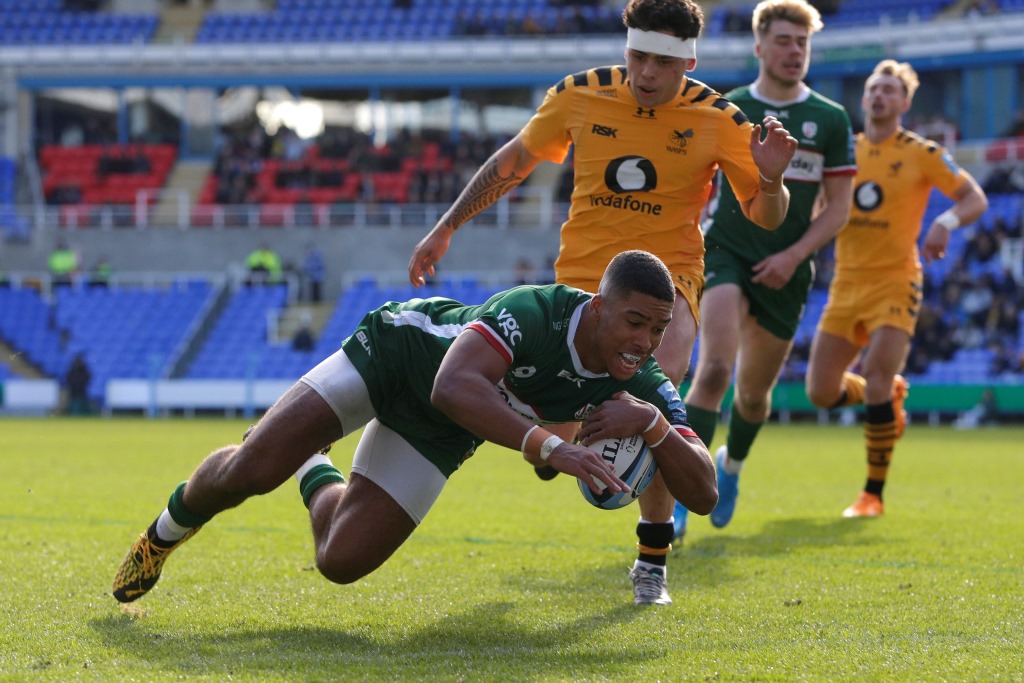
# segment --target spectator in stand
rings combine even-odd
[[[249,254],[246,260],[246,265],[249,275],[248,284],[278,284],[281,280],[282,266],[280,257],[266,242]]]
[[[305,299],[313,303],[319,303],[322,299],[322,288],[325,277],[326,268],[324,255],[314,242],[309,242],[303,262],[303,276],[305,284]]]
[[[308,322],[304,322],[300,328],[296,332],[292,340],[292,349],[301,352],[310,352],[314,350],[316,343]]]
[[[92,267],[89,277],[89,284],[92,286],[99,286],[103,287],[107,286],[113,273],[113,269],[106,256],[100,256]]]
[[[1001,245],[1007,240],[1019,238],[1022,237],[1021,216],[1017,215],[1011,224],[1004,216],[999,215],[994,218],[992,225],[992,232],[997,244]]]
[[[62,237],[49,256],[48,264],[52,282],[55,286],[71,284],[74,277],[78,274],[80,267],[80,262],[78,253],[68,245]]]
[[[921,305],[918,321],[918,326],[914,339],[913,348],[924,353],[925,365],[934,360],[949,361],[955,352],[955,347],[952,342],[950,325],[943,318],[942,311],[934,304],[924,300]],[[923,370],[912,373],[913,374],[921,374]]]
[[[986,274],[972,282],[969,288],[964,292],[960,302],[960,306],[973,326],[980,327],[985,324],[988,317],[988,311],[993,302],[993,284],[991,276]]]
[[[983,229],[976,229],[973,236],[968,240],[964,250],[963,259],[968,270],[975,277],[983,273],[992,272],[992,267],[997,268],[996,272],[1002,271],[998,256],[999,248],[992,233]]]
[[[998,377],[1005,373],[1020,373],[1024,368],[1024,352],[1018,353],[1014,347],[1009,347],[1003,344],[997,342],[989,344],[989,349],[991,356],[991,360],[989,374],[990,377]]]
[[[88,389],[91,378],[91,372],[83,353],[79,352],[73,359],[66,373],[65,382],[68,398],[67,410],[68,414],[77,416],[86,415],[91,412],[90,401],[88,394]]]
[[[991,342],[997,342],[1005,346],[1016,346],[1020,340],[1020,309],[1015,297],[1012,298],[1003,293],[998,293],[993,300],[993,304],[989,309],[984,325],[985,336]]]

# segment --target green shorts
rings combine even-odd
[[[342,349],[365,382],[369,397],[379,422],[396,432],[448,477],[469,457],[482,442],[433,406],[429,400],[438,367],[411,343],[419,333],[383,322],[381,312],[385,306],[366,315],[351,336],[343,342]]]
[[[761,327],[783,340],[792,340],[797,331],[814,277],[813,265],[809,259],[798,266],[792,278],[780,291],[752,282],[754,262],[749,261],[722,247],[709,237],[706,242],[705,267],[705,291],[721,284],[731,283],[737,285],[748,300],[750,313]]]

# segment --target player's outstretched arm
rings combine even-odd
[[[502,196],[520,184],[532,171],[541,160],[529,152],[518,135],[491,156],[476,173],[449,209],[430,232],[415,247],[408,266],[410,283],[417,287],[424,285],[426,275],[434,276],[434,266],[447,252],[451,238],[455,231],[474,216],[493,204]]]

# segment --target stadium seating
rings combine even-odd
[[[198,43],[226,43],[339,42],[353,40],[438,40],[462,35],[511,34],[535,30],[546,33],[594,33],[620,30],[619,8],[589,5],[561,6],[548,0],[454,0],[442,3],[431,0],[414,0],[405,4],[387,0],[369,6],[357,0],[279,0],[275,11],[264,13],[209,13],[195,36]]]
[[[77,12],[64,10],[62,0],[34,0],[28,3],[21,0],[0,0],[0,45],[21,45],[44,44],[52,45],[79,44],[120,44],[149,43],[159,25],[159,17],[155,14],[132,14],[101,12]]]
[[[238,203],[229,190],[237,175],[241,173],[246,201],[261,205],[260,212],[261,224],[269,226],[292,224],[322,225],[329,221],[331,205],[367,200],[384,204],[403,204],[420,199],[413,186],[425,173],[450,173],[454,166],[453,157],[445,152],[439,142],[427,140],[417,142],[415,153],[394,146],[368,147],[355,163],[343,156],[333,156],[318,144],[309,145],[300,159],[288,160],[273,158],[245,162],[244,167],[218,172],[216,168],[211,172],[198,196],[192,218],[194,227],[205,227],[218,224],[218,215],[224,213],[217,206]],[[303,206],[309,214],[303,217],[299,212]],[[483,159],[473,159],[472,164],[482,163]],[[226,149],[221,153],[230,155],[230,149]]]
[[[283,285],[239,287],[220,313],[202,347],[185,373],[185,377],[195,379],[216,378],[277,377],[265,373],[268,363],[264,363],[264,351],[267,346],[268,326],[268,313],[283,309],[287,300],[287,291]]]
[[[15,236],[19,226],[19,220],[14,208],[16,168],[14,160],[6,157],[0,157],[0,230],[9,236]]]
[[[13,348],[24,355],[26,359],[50,377],[62,378],[66,367],[64,360],[64,342],[60,333],[53,323],[51,307],[34,288],[15,288],[1,287],[0,294],[0,336]]]
[[[444,281],[417,290],[410,286],[381,286],[369,279],[358,282],[343,293],[320,334],[312,351],[295,351],[287,341],[275,344],[268,341],[268,316],[285,308],[287,296],[283,286],[243,287],[238,289],[220,315],[213,329],[185,374],[188,379],[243,379],[251,376],[266,379],[296,379],[320,361],[336,351],[366,313],[390,300],[403,301],[416,297],[447,296],[468,303],[481,303],[504,286],[484,285],[472,278],[464,280]]]
[[[61,287],[55,291],[54,324],[67,337],[61,355],[62,371],[78,352],[83,352],[92,373],[89,394],[94,400],[101,401],[107,380],[111,378],[144,378],[165,376],[169,370],[168,364],[198,325],[212,292],[212,286],[204,281],[183,281],[169,288],[122,287]]]
[[[149,191],[142,195],[146,207],[152,206],[157,200],[157,191],[164,186],[177,157],[177,149],[174,145],[162,144],[102,145],[89,144],[71,147],[47,145],[40,149],[39,162],[43,177],[42,188],[48,203],[62,205],[62,224],[70,227],[93,224],[97,221],[93,207],[115,205],[139,207],[140,192]],[[137,218],[129,213],[131,219]]]

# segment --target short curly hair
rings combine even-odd
[[[625,27],[648,31],[668,32],[683,40],[694,39],[699,36],[704,24],[703,9],[692,0],[630,0],[621,15]]]

